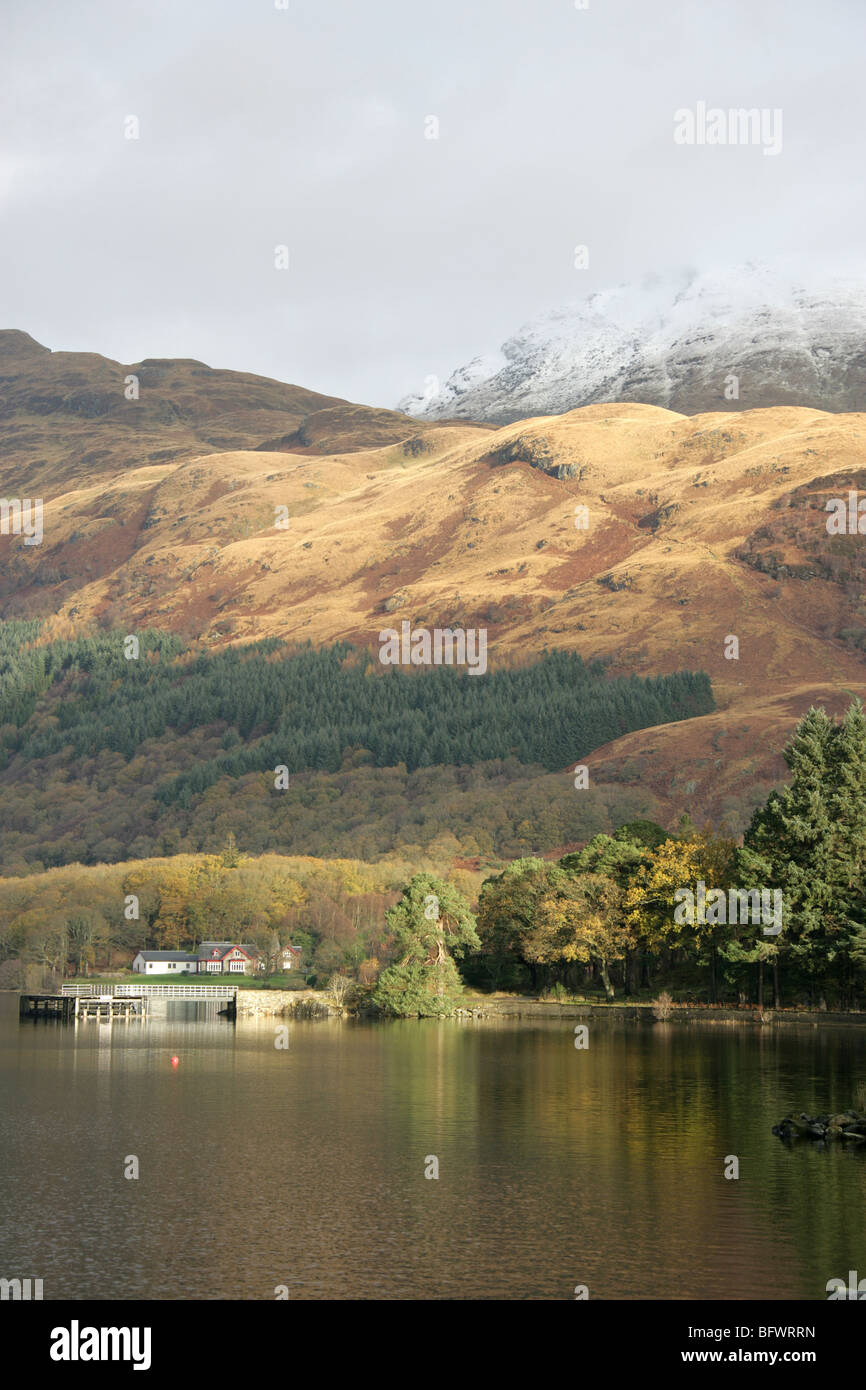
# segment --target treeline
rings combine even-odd
[[[785,753],[792,781],[755,813],[742,842],[708,828],[699,832],[686,822],[673,837],[648,821],[624,826],[613,836],[598,835],[581,850],[552,862],[530,857],[518,860],[483,883],[476,912],[480,947],[469,963],[470,977],[496,988],[574,988],[596,980],[610,998],[673,985],[712,1001],[748,999],[757,1004],[829,1004],[844,1008],[866,1004],[866,719],[859,701],[853,702],[840,724],[814,708],[801,720]]]
[[[143,695],[151,688],[156,672],[164,675],[184,653],[184,645],[176,635],[147,629],[138,634],[142,660],[128,660],[124,654],[124,635],[100,633],[87,637],[40,642],[42,623],[35,620],[0,623],[0,751],[6,758],[11,749],[36,758],[70,745],[78,756],[102,747],[118,747],[118,722],[124,711],[144,704]],[[50,730],[32,719],[42,698],[55,717]],[[103,724],[98,715],[111,705],[108,725]],[[167,726],[156,721],[156,733]],[[88,722],[92,726],[89,736],[85,731]]]
[[[246,859],[229,835],[219,855],[189,855],[90,868],[76,865],[29,877],[0,879],[0,983],[21,982],[21,972],[76,973],[129,963],[139,947],[190,948],[206,936],[251,940],[276,961],[278,944],[300,946],[307,970],[320,981],[335,971],[358,983],[384,1011],[398,1015],[450,1013],[456,1007],[465,981],[487,989],[577,992],[599,989],[610,999],[670,991],[679,997],[770,1006],[856,1007],[866,1003],[866,716],[856,700],[838,724],[817,709],[802,718],[785,753],[792,780],[755,813],[741,844],[722,830],[696,829],[685,816],[675,834],[646,818],[634,819],[555,860],[523,855],[487,879],[454,868],[448,844],[439,859],[405,859],[375,865],[269,855]]]
[[[544,779],[628,731],[704,713],[714,705],[707,675],[687,672],[657,678],[607,677],[601,664],[564,651],[548,654],[529,666],[472,676],[446,666],[410,672],[381,666],[371,654],[342,643],[323,651],[291,649],[276,639],[216,652],[186,652],[176,636],[148,631],[137,634],[138,656],[130,657],[129,637],[118,633],[41,643],[38,622],[0,623],[0,790],[0,829],[4,872],[217,849],[230,831],[246,851],[285,850],[375,858],[408,843],[426,848],[436,836],[458,830],[456,853],[509,856],[571,842],[610,825],[610,806],[624,817],[653,809],[646,793],[576,791],[564,776],[561,788]],[[287,768],[291,786],[276,791],[275,768]]]
[[[0,633],[0,724],[5,753],[38,759],[68,747],[79,758],[106,748],[132,758],[143,743],[171,731],[186,732],[219,723],[225,725],[224,755],[166,785],[160,793],[166,802],[199,793],[219,778],[285,764],[290,772],[340,769],[346,750],[365,749],[376,766],[466,764],[508,757],[554,770],[627,732],[708,712],[714,707],[709,678],[703,673],[682,672],[662,677],[606,677],[603,665],[569,652],[548,653],[531,665],[471,677],[461,669],[443,666],[411,671],[382,666],[370,653],[341,642],[324,650],[293,650],[276,639],[191,656],[181,651],[177,637],[148,631],[138,635],[140,655],[129,660],[123,633],[104,634],[34,647],[36,623],[10,623]],[[34,719],[41,696],[44,718]]]
[[[446,666],[415,672],[383,667],[366,652],[339,646],[326,651],[306,651],[280,662],[256,662],[248,674],[245,660],[232,672],[237,688],[216,702],[217,718],[228,721],[224,754],[167,783],[158,794],[163,801],[185,804],[223,776],[237,778],[253,770],[281,765],[292,771],[339,769],[347,749],[366,751],[375,767],[405,766],[409,772],[432,765],[469,765],[509,757],[550,770],[562,768],[627,732],[702,714],[715,707],[707,675],[687,672],[656,678],[606,677],[600,662],[584,663],[576,653],[549,653],[530,666],[473,676]],[[245,748],[240,742],[272,726],[274,731]],[[210,710],[207,700],[195,709]]]
[[[230,839],[219,855],[193,855],[88,868],[76,865],[25,878],[0,879],[0,987],[38,987],[65,978],[127,969],[140,948],[193,950],[203,939],[241,940],[258,946],[271,972],[280,970],[280,947],[291,944],[301,950],[303,974],[314,985],[338,969],[361,981],[374,978],[390,956],[392,944],[386,913],[398,896],[399,886],[417,866],[398,860],[389,865],[373,866],[350,860],[327,861],[272,855],[246,859]]]
[[[593,784],[578,792],[568,774],[520,764],[514,759],[454,768],[377,768],[350,754],[340,772],[295,774],[286,791],[275,791],[273,773],[250,773],[238,779],[224,777],[188,807],[162,804],[154,795],[157,785],[179,767],[193,767],[220,739],[198,733],[189,737],[153,741],[128,765],[120,755],[106,751],[90,759],[78,760],[60,754],[22,766],[18,759],[0,780],[0,871],[15,876],[76,862],[89,865],[165,855],[217,853],[230,833],[249,854],[273,852],[376,861],[395,854],[415,862],[431,855],[435,860],[483,857],[488,864],[583,841],[634,816],[656,813],[653,795],[638,785]]]

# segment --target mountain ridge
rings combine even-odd
[[[320,646],[342,639],[375,651],[382,629],[401,626],[486,628],[490,668],[561,647],[607,661],[612,674],[664,675],[678,669],[705,670],[712,681],[717,711],[598,749],[587,761],[628,786],[634,778],[661,804],[742,824],[754,799],[785,776],[780,751],[798,715],[813,701],[839,711],[852,690],[863,690],[866,643],[866,571],[857,537],[827,534],[826,500],[865,486],[866,415],[789,406],[691,416],[642,403],[597,404],[498,427],[469,421],[429,422],[347,403],[319,405],[280,434],[261,433],[255,410],[228,423],[243,447],[213,449],[169,418],[143,433],[117,430],[113,414],[77,421],[67,414],[0,413],[4,495],[44,496],[44,542],[26,547],[21,536],[0,536],[0,602],[5,617],[45,619],[47,638],[102,628],[132,632],[151,626],[217,647],[272,637]],[[740,642],[737,660],[724,656],[730,634]]]
[[[405,396],[397,407],[414,417],[431,420],[448,415],[502,424],[530,416],[561,413],[589,404],[633,401],[691,414],[790,405],[844,412],[866,408],[866,280],[852,273],[826,277],[753,262],[729,269],[654,277],[597,291],[579,301],[528,321],[495,352],[479,355],[456,369],[439,389]]]

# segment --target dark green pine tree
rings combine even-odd
[[[455,885],[427,873],[418,873],[405,885],[401,898],[386,914],[386,923],[396,938],[397,959],[380,977],[374,995],[375,1001],[384,1012],[403,1017],[448,1015],[453,1013],[463,992],[463,985],[453,957],[464,955],[467,950],[481,948],[474,917],[466,900]]]
[[[783,890],[783,922],[781,935],[775,938],[774,975],[776,1003],[779,999],[777,961],[789,953],[811,974],[820,975],[826,965],[826,941],[836,907],[833,880],[834,837],[829,796],[834,760],[835,727],[823,709],[811,709],[799,722],[784,756],[791,773],[791,783],[780,792],[773,792],[764,807],[756,811],[744,838],[743,863],[751,885]]]
[[[828,923],[830,933],[826,944],[830,960],[838,958],[838,968],[846,994],[852,985],[851,972],[852,948],[866,940],[866,806],[866,717],[860,699],[855,699],[849,707],[833,741],[829,801],[833,838],[830,871],[835,910]],[[854,956],[855,962],[861,952],[856,951]]]

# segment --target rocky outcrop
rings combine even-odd
[[[866,1143],[866,1112],[851,1110],[842,1112],[812,1116],[803,1112],[799,1114],[791,1113],[773,1128],[773,1133],[784,1140],[803,1138],[820,1141],[831,1141],[838,1140]]]
[[[557,460],[554,448],[546,437],[542,435],[521,434],[487,455],[487,461],[493,466],[501,466],[516,462],[524,462],[552,477],[562,480],[582,480],[585,469],[579,462]]]

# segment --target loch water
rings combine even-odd
[[[579,1284],[595,1299],[826,1299],[826,1281],[866,1269],[866,1153],[841,1146],[783,1145],[770,1129],[789,1108],[820,1111],[846,1108],[866,1073],[864,1029],[826,1026],[738,1026],[593,1020],[587,1049],[576,1049],[572,1021],[288,1022],[286,1048],[279,1019],[226,1021],[209,1005],[166,1003],[142,1022],[19,1022],[17,996],[0,996],[0,1277],[42,1279],[45,1299],[274,1299],[283,1287],[291,1299],[572,1299]],[[740,1177],[725,1178],[735,1156]]]

